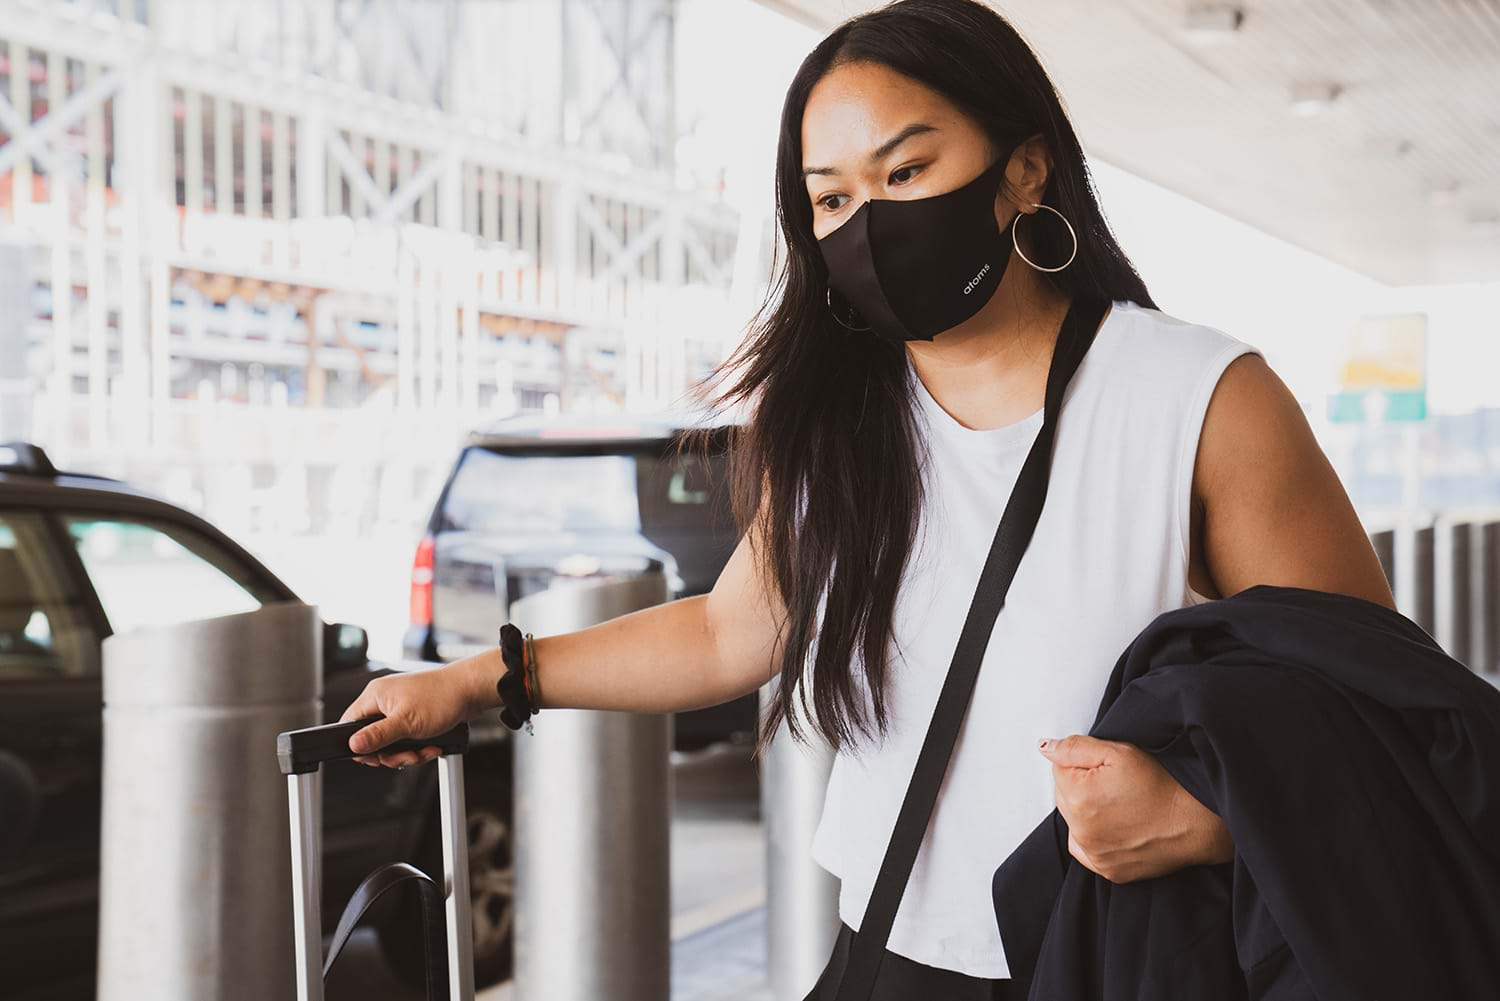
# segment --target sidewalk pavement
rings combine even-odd
[[[761,905],[675,940],[672,946],[671,1001],[774,1001],[769,988],[766,961],[766,908]],[[509,981],[478,993],[475,1001],[516,1001],[513,981]]]

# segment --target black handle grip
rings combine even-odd
[[[317,726],[279,733],[277,740],[277,754],[282,774],[297,774],[316,771],[323,762],[354,758],[347,744],[353,733],[385,717],[378,714],[363,719]],[[400,740],[365,753],[395,753],[432,746],[438,746],[444,755],[465,753],[469,740],[468,723],[460,723],[447,732],[430,738]]]

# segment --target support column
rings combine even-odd
[[[161,422],[170,393],[168,347],[165,334],[166,315],[157,316],[167,298],[165,268],[152,228],[158,200],[161,138],[171,139],[169,130],[159,132],[162,82],[152,61],[142,58],[124,69],[124,83],[114,98],[115,189],[121,201],[119,268],[119,337],[122,369],[117,391],[111,394],[111,436],[160,445],[165,435]],[[108,294],[106,286],[89,290],[91,296]]]

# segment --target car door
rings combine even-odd
[[[0,983],[17,990],[57,978],[62,971],[92,968],[99,846],[100,746],[100,613],[57,527],[39,511],[0,509],[0,944]]]

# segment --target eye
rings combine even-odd
[[[921,169],[921,167],[916,165],[911,165],[895,169],[890,176],[892,180],[899,174],[905,171],[916,171]]]
[[[922,169],[922,165],[909,165],[897,169],[892,172],[888,180],[899,185],[909,182],[910,178],[905,181],[895,181],[897,175],[910,172],[916,172]],[[830,204],[831,199],[844,198],[848,197],[836,194],[830,194],[816,201],[815,205],[822,208],[826,211],[837,211],[840,206]]]

